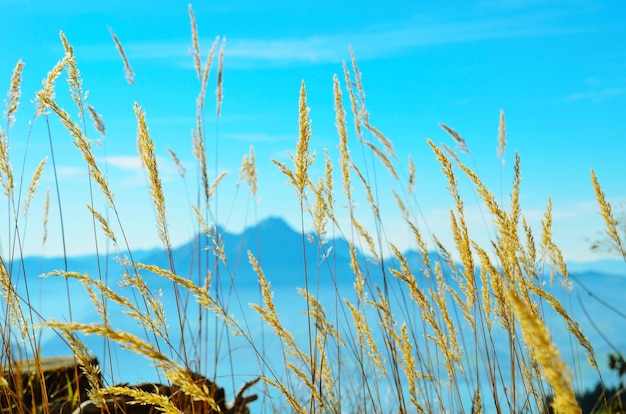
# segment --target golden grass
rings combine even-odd
[[[222,42],[220,48],[218,60],[217,84],[216,91],[216,109],[217,119],[219,119],[221,114],[221,109],[223,98],[223,66],[224,54],[225,50],[226,38],[222,38]]]
[[[22,73],[24,65],[23,61],[19,59],[13,71],[10,84],[10,89],[8,94],[9,100],[6,110],[5,116],[9,129],[15,121],[15,114],[19,106],[19,102],[21,94],[21,90],[20,88],[22,77]]]
[[[159,175],[156,157],[154,153],[154,144],[149,133],[145,118],[145,113],[137,103],[134,104],[134,109],[138,124],[137,135],[137,146],[144,166],[147,172],[152,201],[157,213],[157,226],[159,236],[166,250],[170,250],[170,243],[167,226],[168,228],[166,213],[166,204]]]
[[[309,144],[311,136],[311,122],[309,118],[309,110],[306,100],[306,88],[304,80],[301,85],[299,103],[299,117],[298,121],[299,129],[299,137],[296,148],[296,155],[290,155],[295,168],[291,171],[285,164],[275,160],[272,160],[288,178],[288,183],[293,184],[296,190],[299,199],[303,203],[305,190],[310,184],[310,180],[308,174],[308,170],[315,158],[315,154],[309,154]]]
[[[500,120],[498,130],[498,142],[497,155],[501,160],[504,164],[504,155],[507,143],[506,138],[506,123],[505,118],[504,111],[500,111]]]
[[[2,175],[1,180],[2,185],[4,192],[7,197],[11,197],[13,192],[14,184],[13,173],[11,165],[9,156],[9,152],[8,137],[4,131],[0,129],[0,171]]]
[[[259,364],[249,374],[263,378],[263,394],[281,396],[282,402],[271,401],[262,409],[305,413],[328,412],[539,412],[552,392],[555,412],[578,412],[574,390],[574,371],[566,365],[547,328],[545,309],[551,308],[577,344],[584,350],[590,366],[599,371],[593,347],[567,307],[543,285],[545,264],[550,264],[551,276],[569,287],[567,267],[552,237],[552,206],[550,198],[544,216],[541,241],[537,242],[520,206],[521,160],[516,153],[509,209],[506,209],[453,148],[427,140],[444,177],[453,203],[449,215],[455,249],[448,249],[428,227],[418,224],[415,211],[419,212],[416,167],[410,155],[405,163],[398,159],[392,141],[370,123],[361,74],[351,49],[351,65],[343,63],[343,77],[355,129],[348,132],[341,80],[333,76],[335,123],[338,134],[338,153],[325,149],[323,175],[312,177],[315,155],[305,81],[301,85],[298,106],[298,138],[291,166],[272,159],[297,194],[304,231],[304,216],[309,213],[319,245],[310,250],[302,237],[302,257],[316,253],[318,268],[293,269],[293,280],[305,285],[297,290],[305,307],[306,340],[302,340],[285,324],[275,302],[270,278],[256,252],[247,252],[249,264],[257,276],[261,302],[249,305],[280,342],[278,367],[269,360],[263,340],[255,337],[249,312],[240,321],[230,312],[233,302],[240,306],[234,281],[237,269],[230,261],[209,206],[227,173],[218,173],[209,181],[204,120],[205,98],[212,61],[219,45],[215,116],[218,123],[222,111],[225,38],[216,37],[202,66],[197,23],[190,5],[192,63],[200,84],[190,151],[197,162],[198,204],[190,206],[198,231],[205,235],[208,243],[194,251],[195,269],[175,269],[168,227],[167,202],[146,115],[138,102],[133,107],[137,123],[137,149],[144,166],[158,234],[170,261],[165,268],[133,259],[109,183],[87,137],[83,106],[87,109],[104,146],[105,126],[101,116],[86,101],[74,50],[61,32],[65,55],[49,73],[36,97],[35,116],[54,114],[71,136],[119,226],[112,226],[106,213],[95,207],[92,193],[87,208],[103,233],[114,245],[122,270],[120,287],[111,286],[104,277],[71,271],[47,271],[46,276],[77,280],[83,285],[101,322],[59,321],[37,316],[35,305],[18,292],[13,267],[0,260],[0,291],[5,321],[0,329],[4,343],[19,337],[26,353],[40,354],[35,336],[45,327],[59,333],[85,370],[91,384],[90,399],[102,402],[114,395],[130,397],[129,404],[152,405],[165,413],[179,410],[171,396],[126,386],[100,383],[100,368],[90,363],[83,335],[97,335],[151,361],[161,375],[193,401],[200,401],[215,411],[218,407],[212,391],[191,377],[190,365],[217,371],[221,341],[226,341],[228,358],[234,359],[230,338],[242,337]],[[458,175],[467,176],[496,230],[490,245],[482,246],[472,237]],[[389,212],[379,199],[392,196],[408,233],[422,258],[416,267],[387,236]],[[9,150],[9,133],[0,129],[0,176],[5,195],[14,206],[15,183]],[[592,169],[592,182],[609,237],[623,253],[622,239],[611,208]],[[246,183],[252,198],[257,199],[259,187],[254,147],[243,158],[237,184]],[[84,126],[74,121],[55,99],[55,80],[66,70],[70,94]],[[171,328],[161,294],[150,287],[155,277],[170,281],[175,291],[177,319]],[[11,80],[6,118],[10,127],[18,110],[23,63],[19,60]],[[113,305],[143,330],[144,337],[110,326]],[[44,172],[45,159],[35,169],[22,206],[26,216]],[[331,235],[341,234],[348,242],[349,265],[340,269]],[[328,303],[319,294],[321,266],[328,266],[335,294]],[[507,144],[504,112],[500,112],[497,155],[503,164]],[[471,151],[459,133],[442,123],[443,130],[453,138],[462,157]],[[110,32],[124,63],[128,83],[134,84],[134,75],[119,39]],[[379,188],[376,174],[378,165],[398,188]],[[3,345],[0,362],[11,369],[15,363],[15,355]],[[181,178],[186,178],[186,169],[177,154],[166,148]],[[352,156],[352,133],[367,162],[359,163]],[[352,274],[352,290],[337,281],[348,271]],[[45,199],[44,244],[47,238],[49,191]],[[507,356],[499,355],[495,343],[505,338]],[[0,376],[0,396],[9,385],[3,371]],[[193,327],[191,304],[198,305],[197,327]],[[231,278],[232,289],[225,295],[225,275]],[[342,186],[342,195],[335,195],[335,186]]]
[[[571,373],[560,357],[558,350],[552,341],[550,333],[539,317],[528,308],[527,304],[514,289],[508,289],[508,298],[516,315],[519,320],[524,340],[531,352],[532,357],[536,359],[542,367],[543,373],[555,392],[553,407],[556,413],[574,413],[581,412],[577,404],[571,380]]]
[[[121,43],[111,28],[109,28],[109,31],[124,64],[126,79],[130,85],[134,85],[134,72],[126,56],[125,52]]]
[[[605,223],[605,231],[609,238],[615,245],[622,256],[626,257],[623,243],[618,231],[618,223],[614,216],[613,216],[611,204],[607,200],[593,169],[591,171],[591,177],[597,201],[600,207],[600,213]]]
[[[191,30],[192,42],[192,46],[191,53],[194,59],[194,64],[196,71],[198,80],[201,80],[202,73],[200,53],[200,49],[197,31],[197,25],[193,8],[190,3],[188,6],[188,11],[190,19]]]

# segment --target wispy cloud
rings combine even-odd
[[[270,134],[259,132],[253,133],[231,133],[225,134],[225,138],[228,139],[253,143],[272,143],[290,141],[294,140],[294,135],[280,135]]]
[[[66,166],[59,166],[57,170],[58,175],[61,180],[68,181],[72,181],[80,177],[84,177],[87,172],[85,168],[78,167],[65,165]]]
[[[261,66],[294,65],[310,65],[324,63],[337,63],[346,60],[348,45],[352,45],[359,59],[374,59],[397,55],[419,47],[494,39],[550,35],[574,32],[573,28],[558,23],[559,18],[548,14],[538,14],[509,17],[493,17],[470,21],[435,22],[421,17],[415,17],[403,22],[374,27],[365,27],[361,31],[311,35],[299,38],[265,39],[228,37],[226,62],[229,67],[254,68]],[[175,64],[193,67],[189,52],[189,40],[161,42],[127,42],[123,45],[130,62],[148,59],[168,60]],[[92,59],[119,59],[112,45],[83,46],[82,53]],[[210,44],[211,39],[204,39],[203,44]]]
[[[476,3],[478,8],[489,10],[509,10],[516,11],[535,7],[544,9],[548,6],[557,7],[567,7],[571,8],[578,7],[594,7],[598,1],[594,0],[481,0]]]
[[[612,87],[603,88],[590,90],[583,92],[576,92],[569,95],[565,97],[566,101],[574,102],[583,101],[590,101],[594,103],[600,103],[613,98],[626,94],[626,88]]]
[[[144,167],[140,156],[136,155],[116,155],[103,158],[97,160],[100,166],[106,165],[108,174],[112,182],[122,182],[124,188],[146,188],[146,176],[144,172]],[[157,162],[159,169],[159,173],[161,180],[165,182],[180,178],[173,162],[168,156],[157,156]]]
[[[123,170],[130,171],[141,171],[143,167],[142,159],[138,156],[120,156],[110,156],[104,161],[110,166],[118,168]]]
[[[139,155],[117,155],[115,156],[110,156],[105,159],[98,160],[102,165],[107,164],[109,169],[114,168],[127,172],[140,175],[144,179],[143,170],[143,163]],[[157,156],[157,162],[160,167],[162,167],[159,171],[165,175],[174,172],[171,159],[165,157]]]

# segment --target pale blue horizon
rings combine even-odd
[[[322,1],[314,5],[285,2],[221,4],[193,4],[203,60],[216,36],[226,39],[224,66],[224,98],[220,121],[216,124],[214,94],[216,61],[212,70],[205,119],[211,177],[222,171],[230,172],[219,189],[215,221],[234,233],[269,216],[281,216],[295,229],[301,221],[296,194],[270,159],[288,162],[287,151],[294,152],[298,134],[297,113],[300,82],[306,82],[313,132],[311,147],[318,154],[312,177],[322,173],[324,148],[338,161],[332,89],[333,74],[337,74],[343,85],[342,62],[350,60],[349,47],[353,48],[362,76],[372,123],[392,140],[404,170],[411,154],[417,169],[417,223],[453,248],[448,213],[453,204],[427,139],[454,147],[454,143],[438,125],[442,122],[461,133],[473,153],[460,158],[477,172],[502,203],[508,206],[515,152],[520,154],[523,181],[521,191],[523,213],[539,239],[548,196],[553,202],[554,238],[568,261],[586,261],[608,257],[591,251],[592,241],[602,236],[603,228],[589,175],[593,167],[610,201],[620,208],[626,199],[620,172],[626,147],[626,123],[621,121],[626,105],[626,5],[616,1],[539,1],[481,0],[420,5],[407,2],[377,3]],[[30,102],[52,66],[64,55],[58,32],[63,31],[73,46],[89,102],[101,114],[107,128],[106,147],[95,147],[100,161],[107,164],[107,172],[132,248],[143,249],[159,246],[148,190],[135,145],[136,123],[132,107],[135,100],[143,107],[156,149],[168,204],[168,221],[174,246],[188,241],[195,229],[189,202],[195,200],[195,164],[191,151],[191,131],[195,124],[195,101],[199,88],[193,64],[188,10],[185,2],[118,2],[95,3],[0,0],[0,10],[6,24],[0,34],[0,76],[7,90],[17,59],[25,61],[21,104],[8,138],[15,175],[19,178],[26,151],[25,183],[39,161],[50,154],[45,118],[33,120],[30,141],[26,141],[34,108]],[[89,223],[86,167],[70,138],[53,115],[49,116],[65,219],[67,247],[70,255],[94,252],[93,237],[84,227]],[[24,229],[24,253],[52,256],[62,253],[56,201],[52,196],[48,242],[41,247],[44,194],[47,188],[55,189],[50,158]],[[404,249],[414,247],[387,191],[393,184],[380,169],[376,176],[387,237]],[[459,173],[470,228],[477,241],[488,246],[491,227],[485,224],[487,212],[473,194],[471,183]],[[245,184],[237,185],[240,162],[253,144],[260,178],[258,200],[250,200]],[[135,72],[135,87],[126,84],[123,66],[108,29],[115,31]],[[503,170],[496,153],[500,109],[506,114],[508,142]],[[76,118],[63,78],[56,82],[59,102]],[[182,182],[165,148],[172,147],[187,169],[188,177]],[[6,255],[6,232],[0,233],[0,252]],[[0,204],[0,216],[7,217],[6,203]],[[360,161],[360,151],[354,143],[353,156]],[[99,135],[91,128],[90,139]],[[351,127],[350,140],[356,141]]]

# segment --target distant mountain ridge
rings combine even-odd
[[[200,268],[210,269],[241,283],[256,283],[258,278],[248,262],[248,251],[252,252],[259,262],[267,278],[273,283],[303,285],[304,256],[302,251],[306,251],[306,267],[310,278],[318,277],[321,282],[331,282],[335,276],[339,284],[352,282],[354,276],[350,268],[349,244],[342,238],[327,240],[323,246],[319,244],[319,239],[315,233],[303,234],[293,229],[282,219],[277,217],[270,217],[253,226],[248,227],[239,234],[230,233],[217,228],[217,233],[227,261],[227,265],[217,261],[212,252],[206,250],[215,248],[213,240],[202,233],[188,242],[173,248],[172,253],[175,271],[182,276],[193,275]],[[33,256],[13,263],[5,263],[12,274],[23,274],[24,268],[29,277],[56,270],[67,270],[98,275],[98,263],[95,255],[67,257],[58,257],[50,258]],[[626,275],[626,264],[620,260],[611,261],[601,261],[581,264],[573,263],[570,267],[570,273],[575,274],[597,273],[601,274]],[[170,269],[169,256],[161,249],[132,252],[135,261]],[[383,269],[357,248],[357,253],[360,265],[368,267],[364,271],[375,281],[380,279]],[[422,263],[421,254],[415,251],[409,251],[404,254],[413,269],[418,270]],[[113,275],[121,270],[115,260],[110,256],[107,268]],[[384,266],[389,267],[396,258],[385,258]],[[105,257],[100,257],[100,269],[105,269]],[[430,253],[431,261],[439,258],[438,254]]]
[[[266,278],[270,281],[275,303],[290,330],[298,331],[299,326],[295,314],[301,312],[303,299],[297,294],[296,287],[304,287],[303,235],[289,227],[281,218],[271,218],[247,228],[239,234],[219,231],[228,265],[217,262],[212,252],[204,250],[213,246],[212,240],[203,234],[171,250],[176,273],[202,285],[209,269],[212,280],[211,293],[218,292],[224,301],[231,304],[229,311],[238,312],[237,300],[247,312],[247,303],[262,303],[258,287],[258,277],[248,262],[247,252],[251,251],[258,258]],[[621,274],[592,271],[593,263],[586,270],[579,273],[574,265],[570,274],[573,288],[570,294],[558,283],[545,285],[546,291],[561,299],[569,314],[577,321],[594,346],[599,363],[604,366],[607,353],[614,350],[602,339],[607,336],[618,349],[626,349],[626,339],[622,336],[624,322],[607,309],[606,303],[618,308],[623,301],[626,290],[626,264]],[[39,313],[51,319],[66,320],[70,299],[75,318],[82,321],[100,320],[85,288],[79,281],[57,277],[45,279],[37,277],[42,273],[65,268],[65,258],[29,257],[7,265],[20,294],[25,298],[24,268],[27,276],[31,303],[36,304]],[[310,288],[319,296],[315,298],[332,306],[339,299],[355,300],[354,273],[351,268],[348,243],[342,238],[328,240],[322,250],[318,249],[318,238],[312,234],[305,234],[306,266]],[[359,264],[369,283],[384,287],[383,275],[387,276],[390,298],[410,302],[405,289],[395,289],[404,284],[389,273],[389,267],[399,268],[397,260],[389,257],[378,263],[357,250]],[[177,308],[171,281],[141,271],[152,292],[158,291],[165,309],[174,312]],[[416,250],[403,253],[427,297],[437,292],[421,272],[423,265],[422,257]],[[94,279],[98,278],[98,263],[95,256],[67,257],[67,268],[72,271],[90,274]],[[131,295],[118,286],[124,270],[112,257],[107,263],[101,257],[100,268],[109,270],[101,279],[124,295]],[[170,264],[167,252],[157,249],[132,253],[136,261],[169,269]],[[558,316],[546,306],[547,323],[561,349],[566,350],[569,340]],[[43,341],[47,353],[53,355],[66,351],[66,345],[50,333]],[[111,324],[122,329],[136,329],[135,323],[117,314]],[[133,354],[123,363],[136,364],[137,357]],[[449,286],[459,293],[458,283],[450,279]],[[366,288],[370,299],[376,294],[369,284]],[[430,253],[431,261],[441,261],[438,254]],[[252,312],[245,315],[249,321],[259,317]],[[89,337],[91,347],[98,347],[97,339]],[[444,277],[449,277],[449,269],[442,265]],[[170,313],[168,319],[176,320],[177,315]],[[395,315],[400,318],[404,316],[399,310]],[[191,312],[197,307],[190,306]]]

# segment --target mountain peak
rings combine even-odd
[[[264,219],[255,226],[254,228],[261,231],[274,230],[279,230],[283,231],[288,230],[292,232],[295,232],[287,223],[284,219],[276,216],[271,216]]]
[[[290,227],[284,219],[272,216],[260,221],[257,225],[246,228],[242,235],[244,239],[251,240],[261,238],[258,240],[262,245],[269,246],[281,246],[291,245],[297,238],[301,237],[301,233]]]

